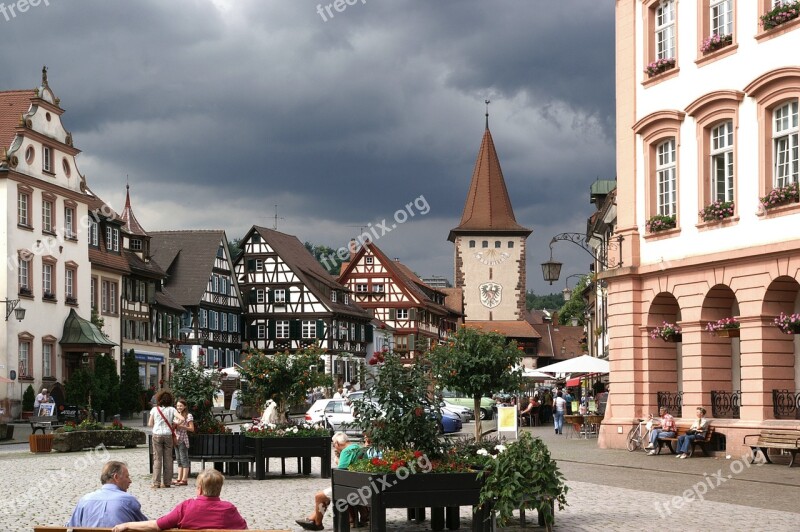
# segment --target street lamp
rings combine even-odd
[[[17,308],[17,307],[20,302],[19,298],[15,300],[2,300],[6,306],[6,314],[5,318],[7,322],[13,310],[16,319],[21,322],[25,318],[26,309],[21,307]]]
[[[553,260],[553,244],[559,241],[567,241],[577,245],[592,256],[605,270],[611,267],[621,267],[623,263],[621,255],[619,261],[617,262],[607,260],[607,251],[611,249],[619,249],[621,254],[621,243],[624,239],[622,235],[617,236],[616,241],[610,241],[603,247],[599,250],[595,250],[586,244],[586,236],[580,233],[561,233],[552,238],[550,244],[550,260],[542,264],[544,280],[552,284],[559,279],[562,263]]]
[[[568,288],[568,280],[573,277],[582,277],[584,274],[573,274],[568,276],[565,280],[565,287],[562,291],[563,298],[565,302],[571,300],[573,289]]]

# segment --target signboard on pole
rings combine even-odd
[[[514,432],[514,439],[517,439],[518,425],[517,410],[516,406],[498,406],[497,423],[497,428],[498,434],[502,432]]]

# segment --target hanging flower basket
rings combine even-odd
[[[787,315],[782,312],[779,316],[775,318],[774,323],[784,334],[800,334],[800,314],[796,314]]]
[[[719,337],[739,337],[740,329],[740,324],[734,317],[729,317],[727,318],[723,318],[714,322],[707,323],[705,330]]]
[[[680,327],[674,324],[665,321],[659,326],[652,329],[649,334],[652,339],[660,339],[669,343],[676,343],[682,341],[682,331]]]

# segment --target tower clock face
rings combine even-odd
[[[490,309],[498,306],[502,299],[502,286],[499,284],[492,281],[481,284],[479,288],[480,292],[480,298],[481,304]]]
[[[487,250],[474,253],[474,258],[483,264],[491,266],[501,264],[510,257],[510,254],[506,252],[502,252],[496,249],[489,249]]]

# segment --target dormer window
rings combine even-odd
[[[330,298],[331,302],[336,303],[337,301],[337,291],[333,290],[331,293],[331,297]]]
[[[53,173],[53,169],[52,150],[49,146],[42,146],[42,158],[43,156],[42,164],[42,168],[43,172]]]
[[[141,251],[142,249],[142,240],[138,239],[131,239],[130,244],[130,249],[133,251]]]
[[[365,257],[365,262],[368,266],[369,265],[373,264],[374,260],[372,256],[369,256]]]
[[[106,250],[119,252],[119,229],[108,226],[106,229]]]

